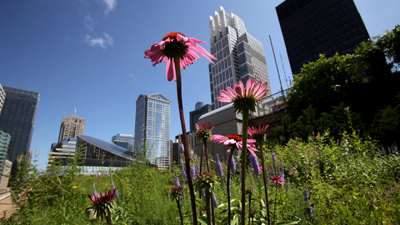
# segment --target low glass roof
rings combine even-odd
[[[111,142],[104,141],[99,139],[95,138],[85,135],[80,135],[77,137],[93,145],[106,151],[114,154],[128,159],[133,160],[133,158],[129,155],[126,153],[130,152],[125,149]]]

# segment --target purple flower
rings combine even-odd
[[[187,176],[184,165],[183,161],[181,161],[181,166],[182,170],[181,171],[182,175],[187,182]]]
[[[116,188],[112,182],[112,190],[115,190],[115,192],[114,196],[117,197],[119,196],[119,194]]]
[[[195,165],[193,164],[191,165],[190,166],[190,174],[192,178],[193,179],[195,175],[195,170],[196,172],[195,167]]]
[[[251,154],[250,155],[250,160],[255,173],[257,177],[260,175],[260,169],[258,161],[256,156],[255,156]]]
[[[303,194],[304,192],[304,199],[307,203],[308,202],[310,198],[309,197],[308,190],[306,189],[305,188]]]
[[[205,191],[206,190],[202,189],[201,189],[200,193],[201,191],[201,196],[205,196]]]
[[[183,153],[184,151],[184,145],[183,144],[179,144],[178,147],[181,151],[182,150]]]
[[[186,170],[182,170],[181,172],[184,179],[187,181],[187,175],[185,171]]]
[[[176,177],[175,175],[174,180],[175,187],[177,187],[181,186],[179,180],[177,176]]]
[[[217,160],[216,162],[217,172],[219,176],[223,176],[223,171],[222,167],[218,154],[216,154]]]
[[[236,166],[233,155],[232,154],[231,163],[231,169],[232,171],[236,171]],[[230,150],[227,150],[227,154],[229,158]]]
[[[214,206],[216,209],[218,207],[218,203],[216,197],[214,193],[212,193],[212,198]]]
[[[199,175],[200,173],[200,164],[199,162],[197,169],[196,167],[196,175]],[[200,157],[198,158],[200,159]],[[198,161],[200,162],[200,160]]]

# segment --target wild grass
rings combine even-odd
[[[361,138],[354,132],[350,134],[344,133],[339,140],[333,140],[328,133],[310,136],[308,141],[291,140],[284,145],[275,145],[269,144],[265,156],[266,164],[263,168],[267,170],[267,180],[284,173],[286,182],[282,187],[269,182],[269,198],[270,214],[273,224],[284,224],[289,221],[293,224],[400,224],[400,156],[398,152],[386,153],[379,152],[374,141]],[[3,220],[1,224],[106,224],[103,220],[89,221],[85,211],[92,204],[87,196],[93,193],[93,182],[98,193],[111,190],[111,179],[108,173],[98,176],[78,175],[78,171],[72,162],[70,169],[59,172],[54,169],[40,177],[36,177],[43,171],[38,171],[34,165],[24,169],[14,184],[13,191],[14,200],[20,209],[7,220]],[[192,224],[191,208],[188,189],[180,167],[176,165],[171,171],[167,170],[162,171],[144,164],[139,164],[113,173],[113,181],[120,195],[114,200],[116,206],[113,211],[112,218],[113,224],[181,224],[176,202],[170,199],[170,188],[174,186],[173,178],[177,175],[184,190],[184,198],[182,202],[182,209],[184,224]],[[251,211],[256,211],[251,220],[251,224],[266,224],[266,211],[262,178],[251,171],[251,164],[249,164],[246,179],[246,187],[252,187],[255,192],[251,196]],[[215,224],[227,224],[226,163],[222,162],[224,175],[217,178],[218,183],[214,193],[218,202],[215,212]],[[241,220],[241,192],[239,170],[232,174],[230,183],[232,219],[233,225]],[[204,197],[200,198],[196,190],[196,201],[199,221],[204,224],[206,215]],[[198,169],[198,156],[192,156],[194,170]],[[216,171],[215,155],[211,162],[212,171]],[[241,160],[236,159],[237,169]],[[245,209],[248,213],[248,201]],[[247,212],[245,220],[249,221]],[[277,156],[273,160],[272,153]]]

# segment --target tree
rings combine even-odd
[[[353,54],[341,55],[337,53],[332,58],[327,58],[322,54],[317,61],[304,64],[300,74],[295,75],[293,85],[289,90],[288,99],[290,121],[285,117],[285,124],[294,124],[290,131],[280,132],[287,137],[291,135],[304,137],[313,129],[327,129],[339,131],[345,129],[342,125],[344,121],[329,121],[336,118],[340,114],[337,110],[346,108],[351,113],[350,118],[354,128],[360,129],[362,134],[379,138],[386,143],[395,142],[399,135],[386,135],[390,138],[384,138],[387,132],[399,131],[398,112],[400,107],[393,104],[397,101],[395,96],[399,93],[400,79],[400,25],[396,25],[394,29],[381,36],[362,42]],[[332,109],[333,105],[338,107]]]

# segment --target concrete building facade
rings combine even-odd
[[[240,80],[245,83],[249,78],[257,81],[268,82],[268,89],[271,90],[270,82],[267,67],[263,46],[261,42],[248,33],[243,20],[233,13],[229,14],[220,6],[220,13],[215,12],[214,18],[210,16],[209,26],[210,30],[210,51],[217,59],[216,64],[209,63],[209,69],[212,109],[214,110],[227,104],[215,100],[220,95],[219,90],[226,90],[227,87],[231,87]]]
[[[84,134],[85,120],[86,119],[80,118],[77,117],[75,111],[74,114],[69,117],[62,117],[62,118],[59,135],[58,142],[60,142],[66,139],[71,138],[76,138],[80,135]]]

